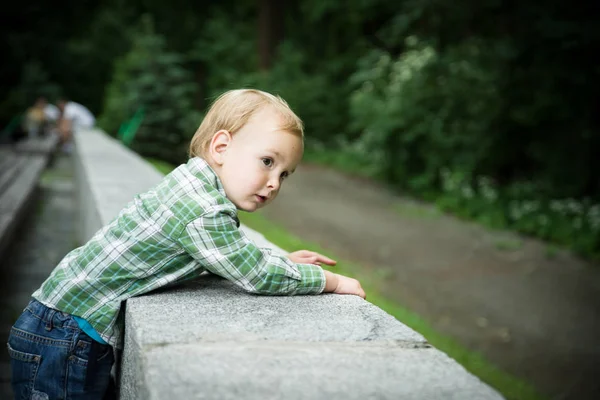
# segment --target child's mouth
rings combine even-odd
[[[259,203],[264,203],[266,201],[266,197],[264,196],[256,195],[256,197]]]

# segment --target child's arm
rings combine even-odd
[[[318,294],[323,292],[326,287],[326,274],[320,266],[308,263],[296,264],[286,257],[268,249],[260,248],[238,229],[235,209],[227,205],[216,205],[205,211],[203,215],[188,223],[176,239],[183,249],[197,261],[201,267],[213,273],[229,280],[251,293],[266,294]]]
[[[324,292],[342,294],[348,294],[360,296],[364,299],[366,295],[360,284],[357,280],[350,278],[324,270],[326,281]],[[306,250],[301,250],[288,254],[288,258],[297,263],[317,264],[316,265],[324,264],[332,266],[338,262],[318,253]]]

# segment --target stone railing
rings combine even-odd
[[[198,280],[128,300],[125,315],[125,347],[121,358],[120,399],[455,399],[502,399],[500,395],[446,355],[427,344],[423,337],[372,304],[355,296],[332,295],[285,297],[256,296],[245,293],[226,280],[207,274]],[[134,195],[147,189],[160,181],[161,175],[143,159],[100,131],[94,130],[76,133],[78,190],[82,209],[81,239],[86,240],[99,228],[109,222]],[[242,227],[257,243],[281,251],[256,232]]]

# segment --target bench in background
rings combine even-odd
[[[11,242],[17,229],[25,216],[32,202],[39,179],[52,157],[58,141],[57,137],[53,135],[47,135],[43,137],[24,140],[15,144],[0,145],[0,260],[4,259],[5,253]]]

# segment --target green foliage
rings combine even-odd
[[[146,117],[132,146],[144,154],[179,163],[208,103],[227,89],[252,86],[282,95],[306,124],[307,158],[382,180],[456,214],[495,227],[506,227],[571,246],[584,254],[599,254],[600,246],[596,226],[589,215],[564,215],[550,207],[557,202],[578,204],[585,211],[600,203],[600,158],[595,153],[600,146],[600,124],[596,108],[600,72],[592,57],[600,43],[600,33],[592,5],[575,6],[559,1],[510,3],[491,0],[455,4],[442,1],[334,0],[299,0],[291,2],[236,0],[166,3],[154,0],[70,2],[63,10],[38,1],[16,12],[20,25],[1,26],[7,40],[0,44],[8,61],[0,67],[5,97],[0,108],[0,118],[6,123],[29,103],[34,93],[45,91],[52,98],[59,85],[67,95],[97,111],[105,104],[99,123],[112,134],[143,105]],[[270,70],[262,70],[258,49],[277,44]],[[524,204],[540,203],[536,211],[521,213]],[[284,15],[259,26],[260,16]],[[142,13],[155,23],[137,23]],[[449,189],[451,181],[461,182]]]
[[[184,58],[179,54],[167,51],[163,37],[155,33],[151,18],[147,16],[140,21],[139,28],[134,32],[131,50],[120,60],[115,65],[114,77],[107,90],[104,111],[98,122],[107,132],[115,135],[121,123],[132,117],[141,106],[145,109],[145,116],[132,145],[133,149],[146,156],[160,158],[173,163],[184,162],[188,143],[200,120],[199,113],[192,111],[192,100],[195,89],[190,73],[184,67]]]
[[[531,182],[514,182],[507,186],[501,187],[496,184],[488,177],[478,176],[474,184],[469,180],[464,179],[464,175],[444,169],[441,174],[442,190],[436,193],[436,203],[440,209],[454,213],[465,218],[473,219],[492,228],[507,228],[569,247],[579,253],[595,259],[600,258],[600,204],[587,199],[578,200],[573,198],[549,199],[540,196],[536,185]]]
[[[347,100],[349,88],[343,85],[336,87],[335,80],[339,68],[328,64],[321,70],[316,70],[302,49],[291,41],[285,41],[280,44],[274,66],[270,71],[258,71],[257,44],[254,26],[244,24],[231,24],[231,19],[245,20],[251,15],[252,8],[239,7],[232,11],[217,10],[209,19],[190,53],[191,58],[202,63],[206,77],[204,89],[207,99],[212,99],[227,90],[242,87],[254,87],[281,95],[306,122],[310,145],[318,140],[331,142],[334,137],[343,133],[347,117]],[[330,112],[324,114],[325,109]]]
[[[519,142],[506,140],[507,112],[513,115],[517,112],[507,101],[505,96],[509,65],[515,54],[514,49],[504,41],[463,40],[459,45],[448,45],[443,52],[411,36],[407,38],[404,52],[395,59],[386,51],[374,50],[361,59],[352,80],[357,88],[351,96],[351,123],[362,132],[354,143],[373,156],[371,167],[377,169],[373,176],[380,176],[397,187],[436,202],[441,209],[495,228],[509,228],[571,247],[582,254],[593,257],[600,256],[600,220],[595,216],[598,206],[593,206],[591,200],[575,199],[557,200],[553,195],[569,195],[568,182],[578,182],[565,176],[561,182],[554,182],[562,173],[549,173],[549,167],[524,180],[519,174],[528,173],[527,163],[540,163],[535,152],[531,158],[520,156]],[[521,145],[539,149],[549,146],[546,138],[531,136],[520,139]],[[544,151],[542,159],[546,164],[551,156],[560,157],[556,151]],[[563,171],[569,168],[565,160],[553,164]],[[524,117],[536,114],[526,109],[521,111]],[[566,209],[579,211],[578,215],[566,213]]]
[[[120,7],[105,4],[95,14],[93,20],[87,25],[82,33],[71,38],[63,45],[65,53],[63,63],[70,67],[62,71],[68,73],[70,77],[65,84],[65,94],[70,98],[85,105],[97,115],[101,112],[106,83],[110,80],[114,62],[128,51],[130,40],[122,40],[129,35],[128,18],[124,10]],[[85,85],[80,84],[85,81]]]
[[[394,60],[387,52],[373,51],[361,60],[359,68],[351,80],[359,87],[351,96],[352,123],[363,131],[358,140],[364,142],[367,149],[376,153],[382,161],[380,165],[382,174],[395,185],[418,192],[424,191],[439,184],[438,175],[442,168],[460,169],[463,174],[471,176],[486,167],[487,155],[498,133],[497,124],[498,114],[502,107],[502,100],[499,95],[499,75],[498,54],[502,51],[501,47],[474,40],[449,49],[442,54],[432,46],[421,42],[416,37],[409,37],[406,42],[407,50]]]
[[[226,90],[253,86],[257,83],[258,77],[257,73],[258,67],[257,43],[255,29],[251,24],[231,24],[232,20],[246,20],[252,18],[252,8],[240,5],[232,10],[215,9],[199,32],[189,52],[189,60],[200,64],[203,77],[203,91],[209,100],[219,95]]]
[[[318,71],[310,72],[310,61],[296,45],[291,42],[285,42],[280,45],[277,62],[269,73],[264,75],[262,83],[265,90],[278,94],[283,97],[305,122],[308,146],[317,146],[321,143],[332,144],[343,136],[347,119],[347,100],[350,89],[345,85],[335,86],[337,68],[333,65]]]

